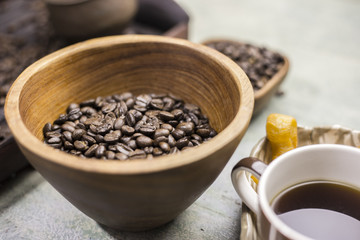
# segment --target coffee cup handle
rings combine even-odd
[[[268,165],[256,158],[252,157],[248,157],[240,160],[234,167],[231,174],[232,180],[233,185],[236,191],[244,203],[249,207],[251,211],[258,215],[260,212],[258,196],[255,190],[251,187],[250,183],[246,177],[245,172],[249,172],[255,176],[259,179],[265,170]]]

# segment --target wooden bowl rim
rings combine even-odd
[[[252,116],[254,102],[252,86],[246,75],[239,66],[219,52],[203,45],[194,43],[187,40],[162,36],[144,35],[119,35],[92,39],[69,46],[50,54],[35,62],[22,72],[14,82],[8,93],[5,104],[5,116],[10,129],[20,148],[48,161],[54,164],[82,171],[106,174],[144,174],[161,171],[178,167],[197,162],[218,151],[245,132]],[[234,118],[229,125],[210,141],[200,145],[195,149],[188,150],[175,155],[162,156],[152,160],[135,160],[119,162],[114,160],[106,161],[102,161],[95,159],[83,159],[53,148],[45,144],[31,133],[21,119],[19,101],[23,87],[31,76],[55,62],[66,58],[76,53],[86,50],[107,47],[127,43],[162,43],[175,45],[193,50],[210,58],[224,68],[228,70],[233,79],[239,79],[235,83],[240,93],[240,104],[237,112]]]
[[[277,51],[270,49],[266,48],[269,50],[273,52],[275,52],[279,54],[283,57],[284,61],[284,65],[281,68],[272,78],[268,80],[264,86],[258,90],[254,91],[255,102],[262,98],[275,87],[281,82],[282,82],[289,69],[289,61],[287,57],[281,53]],[[215,39],[210,39],[203,42],[201,43],[204,44],[204,45],[217,42],[228,42],[236,45],[240,45],[249,44],[255,46],[257,46],[249,43],[228,39],[213,38]]]

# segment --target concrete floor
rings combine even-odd
[[[274,0],[270,1],[256,0],[178,0],[177,2],[187,10],[191,17],[190,28],[190,41],[200,42],[213,38],[229,38],[267,47],[279,51],[290,59],[290,71],[281,88],[286,93],[282,96],[273,98],[266,109],[253,119],[245,136],[223,172],[210,188],[190,207],[172,222],[158,229],[141,233],[128,233],[115,231],[101,227],[76,209],[63,198],[35,171],[26,170],[6,186],[2,186],[0,190],[0,239],[220,239],[238,239],[240,232],[241,201],[231,185],[230,176],[231,169],[240,158],[247,156],[256,142],[265,135],[265,120],[270,113],[281,113],[294,116],[300,125],[311,126],[330,125],[337,124],[354,129],[360,130],[360,0]]]

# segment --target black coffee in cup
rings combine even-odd
[[[360,239],[360,190],[351,186],[335,182],[327,181],[311,181],[298,184],[283,191],[274,198],[271,205],[274,211],[283,222],[296,231],[304,235],[314,239],[324,239],[328,240],[335,239]]]

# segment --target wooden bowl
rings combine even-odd
[[[265,108],[268,103],[278,90],[281,83],[282,83],[286,76],[289,69],[289,61],[287,57],[281,54],[280,54],[283,58],[284,59],[284,63],[283,65],[275,75],[269,80],[267,82],[263,87],[258,90],[254,91],[255,104],[253,114],[255,115],[260,112],[263,108]],[[236,46],[246,44],[239,41],[224,39],[212,39],[210,40],[204,41],[202,44],[206,45],[216,43],[222,42],[226,42]]]
[[[240,67],[219,52],[199,44],[192,43],[186,40],[160,36],[127,35],[93,39],[64,48],[41,59],[30,66],[17,78],[9,91],[5,106],[5,115],[9,126],[21,150],[30,162],[42,175],[56,189],[77,208],[100,223],[116,229],[135,231],[153,228],[170,221],[194,202],[215,180],[233,153],[247,129],[252,115],[254,99],[250,82]],[[146,93],[175,93],[187,102],[198,104],[210,120],[210,123],[219,134],[196,148],[173,155],[163,156],[149,160],[134,160],[122,162],[113,160],[105,161],[94,159],[83,159],[52,148],[43,143],[42,129],[45,123],[54,121],[66,108],[71,102],[80,102],[86,99],[130,91],[135,94]]]

